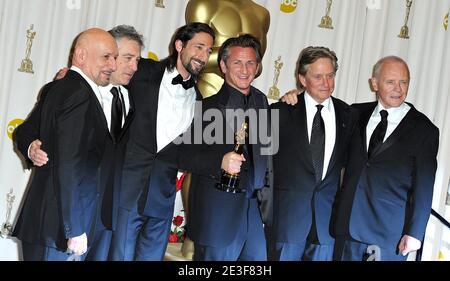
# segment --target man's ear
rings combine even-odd
[[[182,41],[178,39],[178,40],[175,41],[175,48],[179,53],[183,48],[183,43]]]
[[[377,92],[378,90],[378,86],[377,82],[378,82],[376,78],[374,77],[373,77],[369,79],[370,83],[369,82],[370,86],[370,87],[373,92]]]
[[[222,72],[222,73],[226,73],[227,72],[227,68],[226,64],[222,59],[220,62],[220,68]]]
[[[83,48],[77,48],[74,52],[73,56],[73,60],[79,64],[83,64],[86,59],[87,55],[87,53],[85,49]]]
[[[303,88],[305,88],[306,83],[306,79],[305,76],[304,76],[300,74],[298,74],[298,79],[300,83],[300,86]]]

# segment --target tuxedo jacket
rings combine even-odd
[[[58,81],[58,80],[47,83],[47,84],[42,87],[39,96],[38,100],[35,105],[32,111],[27,118],[22,124],[18,126],[14,132],[14,140],[20,153],[21,153],[25,160],[29,169],[34,165],[28,156],[28,148],[32,141],[39,138],[40,122],[41,111],[44,100],[49,91]]]
[[[103,197],[115,169],[111,165],[117,161],[112,149],[115,145],[109,133],[105,116],[98,100],[87,81],[76,72],[71,70],[67,73],[65,77],[52,85],[41,104],[40,110],[35,110],[33,120],[37,120],[39,130],[37,135],[29,139],[29,141],[39,138],[43,143],[41,148],[49,154],[49,162],[41,167],[36,167],[34,176],[24,202],[14,233],[19,239],[30,243],[63,249],[67,249],[67,239],[86,233],[88,237],[88,243],[92,241],[95,222],[101,214],[100,209]],[[113,221],[111,217],[114,212],[111,206],[106,206],[103,211]],[[127,117],[126,126],[131,121]]]
[[[246,231],[248,221],[262,221],[259,213],[257,218],[247,218],[249,203],[249,198],[256,198],[257,191],[264,187],[266,179],[267,155],[262,155],[261,150],[263,146],[260,141],[252,145],[253,171],[253,177],[248,172],[247,166],[251,157],[244,156],[248,161],[244,162],[240,174],[242,183],[245,176],[248,180],[245,193],[228,193],[216,188],[216,184],[220,182],[221,174],[221,164],[224,155],[234,149],[234,136],[238,128],[233,129],[230,122],[225,118],[227,109],[234,109],[227,106],[231,87],[225,83],[217,94],[203,100],[201,110],[196,110],[193,125],[188,133],[193,143],[199,135],[207,134],[207,130],[214,124],[217,131],[213,134],[218,136],[216,143],[210,144],[203,138],[196,143],[180,145],[180,168],[192,172],[189,194],[189,205],[188,220],[189,224],[187,229],[189,237],[196,243],[209,246],[222,247],[229,245],[241,234],[242,230]],[[267,96],[252,86],[251,90],[253,110],[268,109]],[[205,118],[205,111],[220,113],[221,117],[211,119]],[[260,119],[260,112],[258,112],[258,126],[263,126],[262,122],[266,123],[268,119]],[[250,127],[256,128],[256,124],[252,124],[252,119],[250,119]],[[226,137],[227,133],[232,136],[227,142]]]
[[[311,228],[313,214],[315,217],[317,234],[320,244],[333,244],[333,239],[330,232],[330,224],[335,197],[340,184],[341,171],[345,165],[349,148],[350,141],[357,128],[357,112],[341,100],[331,97],[334,106],[336,123],[336,136],[335,143],[326,174],[322,181],[316,183],[307,128],[305,96],[301,93],[297,104],[293,106],[280,102],[272,105],[272,110],[279,109],[279,152],[273,156],[273,227],[271,227],[271,236],[275,242],[292,243],[300,243],[305,242]]]
[[[359,131],[359,137],[355,138],[353,147],[350,154],[349,163],[344,178],[342,191],[339,198],[336,226],[336,234],[343,235],[364,243],[378,245],[384,247],[396,247],[404,233],[419,240],[423,240],[431,208],[435,175],[437,164],[436,158],[438,149],[439,137],[438,128],[423,114],[418,111],[410,104],[411,108],[393,132],[373,154],[368,159],[366,137],[366,126],[378,102],[351,105],[359,112],[361,121]]]
[[[176,192],[175,184],[178,168],[177,158],[178,148],[173,142],[157,152],[157,122],[158,102],[161,82],[168,64],[166,60],[159,62],[148,59],[141,59],[138,66],[138,70],[133,77],[128,88],[135,101],[135,118],[130,130],[130,139],[128,143],[124,165],[120,198],[120,206],[125,209],[132,210],[138,209],[139,213],[148,216],[160,218],[172,218]],[[201,98],[199,91],[196,88],[197,99]]]

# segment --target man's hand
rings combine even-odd
[[[421,245],[421,241],[411,236],[407,235],[403,235],[398,247],[400,253],[404,256],[413,251],[420,249]]]
[[[87,237],[85,233],[82,234],[82,235],[75,237],[69,238],[67,244],[67,248],[68,252],[72,253],[78,256],[80,256],[87,252]]]
[[[41,147],[42,143],[38,138],[31,143],[29,150],[29,157],[35,166],[39,166],[39,167],[44,165],[49,161],[48,156],[46,152],[42,150],[41,151]]]
[[[68,67],[64,67],[60,69],[55,76],[53,80],[59,80],[63,78],[64,78],[67,73],[69,69]]]
[[[295,89],[288,91],[286,94],[281,97],[281,101],[286,103],[290,105],[294,105],[297,104],[298,100],[298,99],[297,95],[301,92],[297,89]]]
[[[245,159],[243,155],[238,154],[234,152],[230,152],[226,154],[225,154],[223,158],[222,163],[221,165],[222,169],[231,174],[235,174],[240,172],[240,170],[242,163]]]

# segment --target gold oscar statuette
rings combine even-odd
[[[239,173],[233,174],[229,173],[224,170],[222,170],[221,180],[220,183],[217,183],[216,187],[221,190],[226,192],[237,193],[241,193],[247,191],[243,188],[239,188],[240,177]],[[248,123],[244,121],[239,131],[235,135],[235,146],[233,151],[238,154],[243,154],[243,147],[248,136]]]
[[[165,0],[155,0],[155,7],[164,8],[165,8],[164,3],[163,1]]]
[[[7,205],[6,206],[6,219],[4,223],[3,222],[2,227],[0,231],[0,236],[4,238],[5,238],[11,235],[12,231],[12,223],[10,222],[13,203],[15,199],[15,195],[13,193],[13,189],[10,189],[10,191],[6,196]]]
[[[273,85],[270,87],[269,92],[267,97],[270,99],[274,100],[278,100],[280,97],[280,91],[277,87],[277,85],[281,69],[283,67],[283,63],[281,60],[281,56],[278,56],[277,60],[275,60],[275,66],[274,64],[275,69],[274,76]]]
[[[322,28],[333,29],[332,22],[332,18],[331,20],[330,14],[332,2],[332,0],[327,0],[326,14],[321,19],[321,23],[320,21],[319,27]]]
[[[34,26],[32,23],[27,31],[27,43],[25,54],[25,58],[22,60],[21,65],[18,71],[23,72],[30,73],[34,73],[33,68],[33,64],[30,58],[32,45],[33,44],[33,40],[36,34],[36,32],[32,30]]]
[[[401,28],[400,32],[398,36],[399,38],[408,39],[409,37],[409,29],[407,25],[407,24],[409,17],[411,7],[412,3],[412,0],[406,0],[406,14],[404,24]]]

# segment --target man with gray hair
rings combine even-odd
[[[336,240],[335,259],[356,261],[367,260],[398,261],[406,260],[408,253],[420,249],[431,209],[435,176],[437,165],[436,159],[439,141],[439,130],[425,115],[416,110],[412,104],[405,102],[408,93],[410,73],[407,63],[397,56],[388,56],[381,59],[375,64],[370,82],[373,90],[377,93],[378,101],[351,105],[359,112],[360,124],[358,135],[354,138],[337,206],[337,216],[334,228],[337,236]]]
[[[334,240],[330,232],[330,224],[334,199],[339,186],[341,170],[344,166],[350,141],[357,128],[357,112],[344,102],[331,96],[335,87],[335,78],[338,67],[336,53],[325,47],[307,47],[301,51],[297,63],[297,78],[305,91],[297,97],[298,103],[292,106],[281,102],[271,105],[272,110],[279,110],[279,138],[280,142],[278,153],[273,156],[273,171],[274,175],[273,192],[273,224],[269,229],[269,259],[274,260],[290,261],[309,260],[327,261],[332,259]]]

